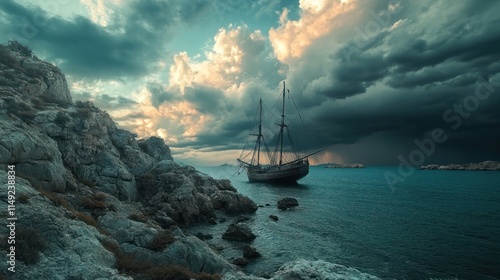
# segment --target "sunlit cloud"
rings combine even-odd
[[[332,29],[341,24],[340,16],[351,11],[356,7],[355,2],[351,1],[327,0],[301,0],[299,6],[301,13],[299,20],[292,20],[288,19],[289,9],[284,9],[280,16],[280,27],[269,29],[269,38],[274,50],[276,56],[280,61],[285,62],[290,58],[295,58],[300,57],[303,53],[314,41],[314,40],[331,32]]]
[[[122,0],[79,0],[87,9],[89,13],[91,21],[104,27],[108,26],[111,19],[115,12],[115,8],[123,4]]]
[[[204,53],[205,60],[198,62],[188,56],[186,52],[182,52],[174,56],[174,60],[170,70],[170,75],[169,84],[171,88],[175,88],[183,93],[186,87],[192,86],[196,84],[222,89],[227,89],[253,75],[258,75],[260,69],[256,66],[259,64],[260,54],[264,51],[265,45],[265,39],[260,30],[250,31],[247,26],[229,26],[229,29],[221,28],[214,37],[214,43],[212,49]]]

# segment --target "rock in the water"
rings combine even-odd
[[[256,238],[256,237],[252,232],[246,223],[239,223],[237,224],[231,224],[223,235],[223,239],[227,240],[236,241],[249,242]]]
[[[243,256],[246,258],[257,258],[261,257],[261,254],[254,248],[248,245],[245,245],[243,249]]]
[[[280,219],[275,215],[269,215],[269,219],[270,218],[275,221],[278,221]]]
[[[245,266],[249,264],[249,261],[247,259],[243,258],[239,257],[241,258],[238,258],[234,259],[232,263],[239,266]]]
[[[441,165],[433,164],[425,165],[420,167],[421,170],[462,170],[485,171],[500,171],[500,162],[492,161],[486,161],[478,163],[460,164]]]
[[[286,210],[289,208],[295,207],[299,205],[297,199],[289,197],[287,197],[280,199],[277,203],[277,207],[282,210]]]

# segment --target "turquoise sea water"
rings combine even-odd
[[[397,174],[397,167],[371,167],[364,169],[330,169],[319,167],[311,167],[310,174],[300,181],[298,185],[283,186],[249,183],[244,173],[233,177],[236,167],[201,167],[197,169],[216,178],[229,178],[238,191],[248,196],[258,204],[271,206],[261,207],[247,222],[257,237],[252,243],[264,256],[243,269],[257,275],[269,275],[284,263],[300,258],[311,260],[322,260],[347,266],[386,279],[500,279],[500,172],[417,170],[392,190],[387,184],[384,174],[387,170]],[[226,227],[211,227],[209,231],[214,235],[213,244],[224,247],[222,254],[229,258],[242,255],[237,245],[220,240],[220,236]],[[300,205],[295,210],[281,211],[276,208],[276,200],[286,196],[296,197]],[[275,222],[268,218],[269,214],[278,215],[279,221]]]

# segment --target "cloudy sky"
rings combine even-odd
[[[171,148],[177,161],[196,165],[234,163],[251,126],[259,98],[271,103],[279,96],[282,80],[286,82],[318,147],[329,147],[325,152],[313,158],[313,162],[361,162],[369,165],[398,164],[402,158],[419,163],[472,162],[486,160],[500,160],[500,12],[500,1],[490,0],[423,0],[419,1],[399,0],[191,0],[140,1],[136,0],[1,0],[0,5],[0,41],[17,40],[31,47],[38,57],[56,64],[66,74],[74,100],[90,100],[109,113],[121,127],[134,131],[141,137],[161,136]],[[442,136],[431,140],[437,128]]]

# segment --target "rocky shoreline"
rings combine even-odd
[[[179,166],[172,157],[169,148],[161,138],[136,139],[135,134],[117,127],[109,115],[88,101],[73,101],[64,74],[56,67],[35,57],[28,48],[13,41],[7,45],[0,45],[0,178],[8,178],[8,169],[15,172],[15,199],[7,195],[7,181],[3,180],[0,195],[0,209],[7,209],[11,202],[15,204],[16,227],[15,274],[7,270],[8,262],[2,261],[0,279],[146,279],[263,279],[242,274],[237,267],[202,240],[222,236],[194,235],[189,233],[191,226],[198,224],[218,225],[224,219],[237,219],[241,214],[252,215],[258,208],[251,199],[237,192],[229,180],[216,180],[190,166]],[[283,266],[272,279],[288,279],[288,272],[297,275],[315,270],[317,275],[322,275],[325,266],[314,262],[301,261]],[[7,245],[8,231],[0,231],[0,252],[5,257],[12,249]],[[244,225],[236,223],[235,227],[247,229]],[[249,235],[249,240],[260,237]],[[257,255],[250,247],[247,251]],[[2,219],[9,217],[4,213]]]
[[[492,161],[486,161],[478,163],[460,164],[439,165],[435,164],[425,165],[420,167],[421,170],[460,170],[483,171],[500,171],[500,162]]]

